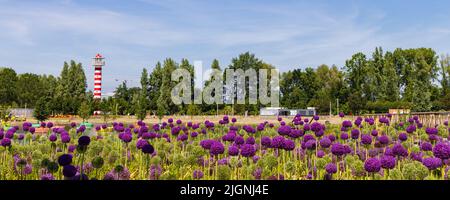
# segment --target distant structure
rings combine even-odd
[[[263,116],[294,116],[298,114],[302,115],[303,116],[311,116],[316,115],[316,109],[313,107],[309,107],[306,109],[288,109],[280,107],[266,107],[260,109],[260,115]]]
[[[395,108],[393,109],[389,109],[389,113],[392,114],[410,114],[411,110],[410,112],[410,109],[399,109]]]
[[[94,91],[93,96],[94,94],[94,100],[101,100],[102,94],[102,69],[105,64],[104,58],[101,54],[97,53],[95,57],[94,56],[92,64],[94,67]],[[94,115],[102,114],[101,113],[101,111],[94,111]]]
[[[93,59],[93,61],[92,65],[93,65],[95,70],[94,73],[94,99],[101,99],[102,94],[101,90],[102,86],[102,69],[105,64],[104,58],[98,53]]]

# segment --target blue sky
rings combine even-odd
[[[232,57],[236,57],[240,53],[249,51],[283,71],[296,68],[313,67],[323,64],[342,66],[351,55],[357,52],[370,53],[376,46],[382,46],[386,50],[392,50],[398,47],[403,48],[430,47],[436,50],[438,54],[450,54],[450,1],[440,0],[427,1],[407,0],[348,1],[344,0],[315,1],[235,0],[220,1],[192,0],[103,0],[93,1],[81,0],[43,1],[19,0],[0,0],[0,65],[14,68],[18,73],[31,72],[41,74],[45,73],[58,75],[64,62],[72,59],[83,63],[88,79],[89,90],[93,88],[93,69],[90,65],[92,57],[98,52],[105,56],[107,65],[104,69],[104,93],[111,93],[120,81],[126,80],[133,85],[138,85],[141,71],[144,66],[151,70],[157,61],[163,61],[167,56],[176,59],[186,58],[191,61],[202,60],[205,67],[210,65],[212,59],[218,58],[222,67],[228,65]]]

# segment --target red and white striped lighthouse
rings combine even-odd
[[[93,65],[95,70],[94,73],[94,99],[101,99],[101,95],[102,95],[101,91],[102,77],[102,68],[105,64],[104,59],[101,54],[97,54],[93,59]]]

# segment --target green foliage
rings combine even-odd
[[[79,116],[83,119],[83,122],[87,121],[89,119],[93,112],[93,110],[91,106],[87,101],[83,101],[85,102],[82,102],[80,107],[79,108],[78,112]]]
[[[33,116],[38,120],[40,121],[44,121],[48,119],[50,115],[50,110],[49,99],[44,97],[41,97],[36,103],[34,110]]]
[[[9,68],[0,68],[0,105],[6,105],[4,104],[10,105],[17,100],[17,96],[16,83],[18,79],[16,73],[13,69]]]

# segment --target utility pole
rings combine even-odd
[[[332,107],[332,102],[330,100],[329,113],[330,117],[332,114],[332,110],[331,105]]]
[[[337,105],[337,113],[339,116],[339,99],[338,98],[336,99]]]

